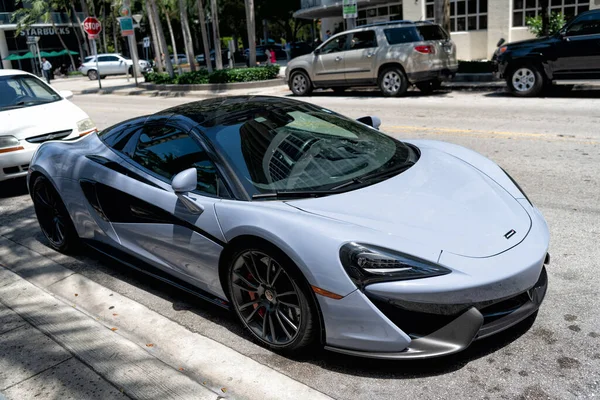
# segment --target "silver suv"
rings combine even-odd
[[[310,94],[313,88],[331,88],[335,91],[343,91],[346,87],[363,86],[378,86],[385,96],[402,96],[407,90],[410,83],[424,92],[430,92],[440,87],[441,82],[454,76],[458,68],[456,56],[456,47],[447,34],[439,25],[424,21],[396,21],[365,26],[337,34],[325,42],[312,53],[293,59],[288,65],[286,71],[286,80],[292,92],[300,96]]]

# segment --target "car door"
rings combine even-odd
[[[378,44],[375,30],[366,30],[353,33],[348,44],[348,48],[344,53],[345,79],[347,83],[358,83],[371,81],[375,78],[377,73],[376,68]]]
[[[111,67],[110,61],[109,60],[110,56],[98,56],[98,71],[101,76],[113,74]]]
[[[345,83],[345,52],[347,44],[352,34],[340,34],[332,38],[317,49],[313,63],[313,81],[317,83]]]
[[[557,43],[556,56],[556,60],[553,65],[554,79],[600,79],[600,12],[581,15],[575,19],[566,29],[562,34],[562,40]]]
[[[126,60],[122,57],[115,56],[111,56],[111,63],[114,67],[114,74],[127,74],[129,66],[127,65]]]
[[[96,192],[104,213],[111,224],[121,246],[131,254],[177,277],[193,284],[210,293],[223,297],[218,271],[218,260],[225,241],[216,217],[215,204],[223,196],[228,197],[217,169],[202,144],[184,129],[159,120],[149,122],[124,134],[129,136],[121,139],[122,145],[117,149],[125,158],[122,168],[127,176],[107,182],[96,183]],[[189,168],[197,168],[198,185],[196,190],[185,195],[175,194],[170,185],[172,178],[178,173]]]

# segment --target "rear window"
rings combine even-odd
[[[448,36],[440,26],[436,25],[422,25],[415,27],[402,27],[386,29],[383,31],[390,45],[423,41],[438,40],[447,40]]]

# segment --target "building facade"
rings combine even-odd
[[[451,36],[457,47],[457,55],[460,60],[479,60],[490,59],[500,38],[504,38],[508,42],[528,39],[534,37],[525,26],[525,18],[538,15],[542,11],[538,0],[450,0],[451,28]],[[358,0],[358,12],[357,25],[397,20],[434,20],[434,0]],[[297,18],[314,19],[321,19],[321,36],[324,41],[328,30],[334,33],[343,30],[345,25],[342,16],[342,0],[302,0],[300,9],[293,15]],[[590,9],[600,8],[600,0],[549,0],[551,11],[562,13],[568,18]]]

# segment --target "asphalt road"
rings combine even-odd
[[[422,138],[448,141],[469,147],[489,157],[509,171],[544,214],[550,226],[552,262],[548,270],[550,285],[546,300],[535,321],[530,321],[493,338],[474,343],[466,352],[442,359],[414,362],[388,362],[353,358],[322,351],[299,360],[288,359],[254,344],[230,315],[179,291],[89,252],[75,257],[64,256],[49,250],[39,229],[23,182],[0,185],[0,235],[22,244],[172,319],[192,331],[199,332],[327,394],[340,399],[434,398],[545,399],[591,398],[600,393],[600,207],[600,91],[577,91],[565,97],[558,95],[542,99],[515,99],[502,93],[462,92],[421,96],[416,92],[403,99],[387,99],[370,92],[351,92],[341,98],[325,91],[305,99],[349,116],[378,115],[383,121],[382,130],[400,138]],[[191,100],[184,98],[160,98],[87,95],[73,99],[103,128],[126,118],[149,113]]]

